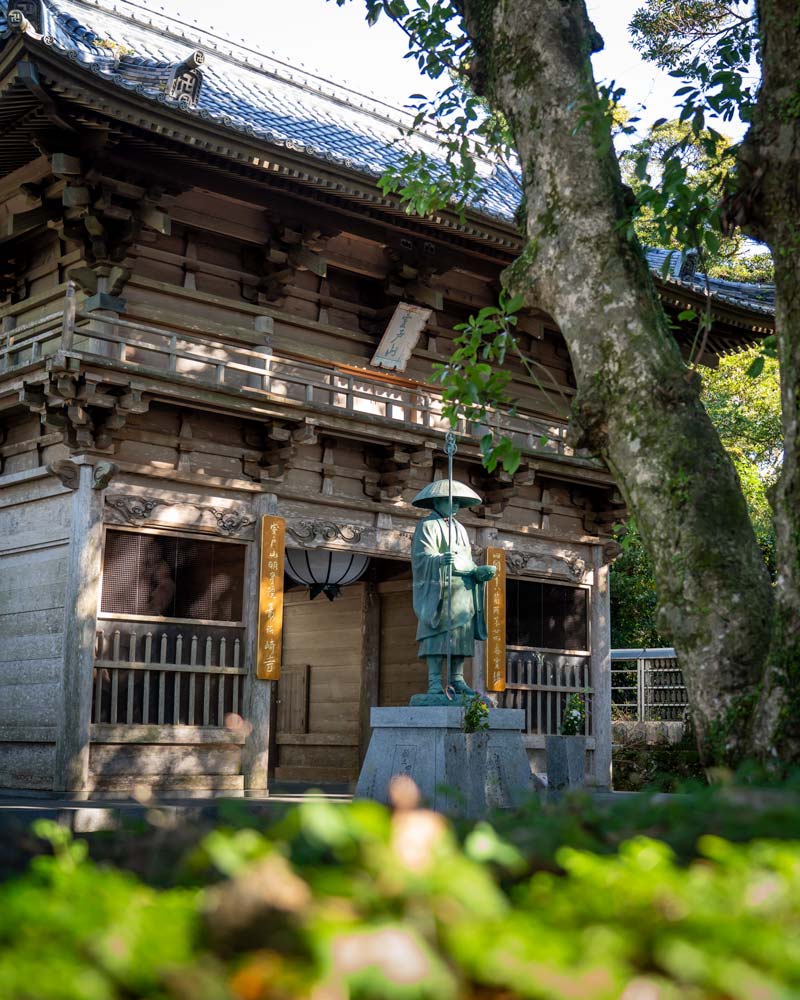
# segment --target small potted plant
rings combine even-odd
[[[548,789],[559,791],[569,788],[580,787],[585,784],[585,760],[586,746],[585,729],[586,709],[584,696],[576,692],[568,697],[565,707],[559,734],[546,735],[546,758]]]

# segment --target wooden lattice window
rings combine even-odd
[[[245,544],[184,536],[109,529],[106,534],[101,603],[101,615],[231,624],[241,623],[243,614],[243,592]]]
[[[562,651],[589,651],[588,609],[588,589],[534,581],[509,580],[507,584],[507,641],[509,646]]]

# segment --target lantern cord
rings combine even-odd
[[[453,432],[449,431],[446,436],[445,449],[448,460],[448,552],[452,555],[452,530],[453,508],[453,456],[457,449],[456,439]],[[452,588],[453,568],[452,560],[448,565],[447,646],[447,673],[446,688],[448,692],[451,684],[452,638]]]

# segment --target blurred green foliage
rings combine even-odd
[[[246,809],[229,814],[230,826],[207,831],[179,862],[169,864],[170,884],[154,888],[133,874],[88,858],[86,841],[74,841],[53,823],[41,822],[36,831],[51,842],[53,854],[36,858],[24,874],[0,886],[0,999],[5,1000],[232,1000],[347,1000],[501,998],[608,1000],[631,997],[751,1000],[797,996],[800,989],[800,841],[800,789],[798,779],[779,790],[745,785],[691,791],[666,799],[643,795],[615,801],[586,797],[548,803],[534,797],[523,809],[471,826],[452,826],[441,816],[418,808],[392,812],[372,802],[308,802],[255,829]],[[168,843],[154,835],[153,844],[169,853]]]

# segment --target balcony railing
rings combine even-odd
[[[444,432],[451,428],[443,413],[442,393],[424,383],[391,375],[378,375],[356,366],[313,360],[290,351],[273,352],[264,333],[234,326],[241,316],[231,313],[230,340],[218,323],[211,324],[214,333],[204,334],[186,315],[165,314],[159,322],[146,322],[136,316],[135,306],[126,314],[77,307],[73,286],[69,286],[61,309],[4,329],[0,335],[0,376],[55,356],[116,363],[127,370],[154,377],[194,382],[272,402],[283,402],[362,417],[384,419],[411,428]],[[480,436],[492,427],[510,435],[523,450],[569,455],[574,454],[566,442],[567,420],[549,418],[521,406],[513,414],[494,412],[487,415],[486,425],[460,423],[459,432]]]

